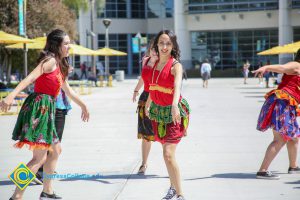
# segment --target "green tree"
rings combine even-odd
[[[64,30],[70,35],[71,39],[75,40],[77,39],[76,16],[74,11],[70,9],[64,4],[60,1],[36,0],[27,0],[26,13],[26,33],[29,38],[33,38],[42,36],[54,29],[59,28]],[[18,28],[19,24],[18,17],[18,0],[0,0],[0,30],[10,33],[18,35]],[[1,71],[9,72],[12,65],[12,71],[19,70],[22,74],[23,68],[23,59],[22,50],[10,50],[3,48],[3,45],[1,45],[0,52],[0,74],[1,76]],[[36,65],[36,59],[39,53],[39,51],[30,50],[28,54],[28,68],[30,72]],[[1,80],[4,77],[2,72],[2,78],[0,75]],[[6,77],[11,77],[8,73]]]

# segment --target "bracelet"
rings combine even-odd
[[[134,90],[134,93],[138,93],[138,91],[136,90]]]

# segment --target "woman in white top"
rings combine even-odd
[[[208,79],[210,79],[210,75],[212,68],[211,70],[211,66],[208,60],[209,59],[205,59],[202,65],[201,66],[201,74],[203,81],[203,88],[207,88],[208,86]]]

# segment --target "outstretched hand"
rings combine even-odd
[[[259,75],[264,75],[265,71],[266,73],[266,68],[264,67],[262,67],[260,68],[251,72],[254,73],[254,77],[258,76]]]

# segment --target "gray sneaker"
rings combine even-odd
[[[256,177],[258,179],[263,179],[276,180],[280,179],[280,176],[278,175],[272,174],[271,172],[267,171],[265,172],[257,172]]]
[[[171,186],[168,190],[168,191],[165,197],[161,199],[164,200],[171,200],[176,196],[176,192],[175,188]]]
[[[175,200],[185,200],[185,198],[181,195],[177,196],[177,199]]]

